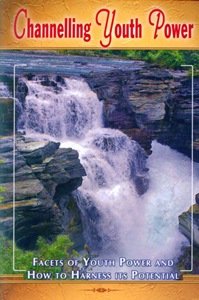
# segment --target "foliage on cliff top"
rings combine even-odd
[[[190,64],[194,65],[195,69],[199,69],[199,51],[177,50],[58,50],[58,53],[62,54],[71,55],[97,56],[102,57],[110,57],[127,59],[140,60],[146,61],[151,63],[155,63],[161,67],[165,67],[169,68],[180,69],[182,64]]]

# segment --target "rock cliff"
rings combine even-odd
[[[87,72],[80,70],[73,75],[73,70],[71,75],[76,77],[80,76],[84,78],[92,89],[97,95],[100,101],[103,101],[103,115],[105,127],[115,128],[121,130],[133,139],[137,141],[146,151],[149,155],[151,152],[151,143],[153,139],[157,139],[158,141],[171,147],[191,157],[191,140],[192,94],[191,78],[186,71],[174,71],[161,69],[157,67],[146,63],[138,65],[137,69],[128,69],[116,64],[114,68],[110,68],[103,71],[99,69],[92,69],[88,62],[83,66]],[[193,149],[194,160],[199,162],[199,78],[194,78],[194,104],[193,102],[194,114]],[[63,82],[63,78],[68,76],[67,70],[65,75],[37,75],[45,86],[53,86],[56,90],[58,83]],[[22,77],[18,82],[16,93],[17,97],[20,101],[22,108],[25,104],[25,98],[27,94],[27,87]],[[28,80],[33,79],[35,75],[32,73],[25,76]],[[20,113],[20,108],[17,109],[18,113]]]
[[[192,209],[193,211],[193,240],[194,246],[199,247],[199,206],[197,203],[192,206],[194,207],[190,207],[188,211],[182,213],[179,217],[179,227],[181,232],[189,239],[191,239],[191,221]]]
[[[177,150],[189,156],[191,155],[191,90],[191,77],[189,74],[189,69],[184,67],[180,71],[166,70],[150,64],[139,61],[100,58],[96,57],[66,56],[57,55],[53,53],[39,53],[19,52],[10,54],[10,52],[2,52],[2,61],[8,61],[9,63],[0,68],[0,75],[6,82],[9,87],[12,86],[13,64],[27,63],[26,68],[17,68],[17,78],[23,78],[24,76],[31,80],[34,75],[42,75],[44,84],[51,84],[49,77],[54,77],[53,83],[56,89],[56,81],[61,82],[63,77],[80,77],[85,79],[93,90],[97,93],[99,99],[104,102],[104,122],[106,127],[119,128],[141,144],[149,154],[151,146],[151,140],[155,138]],[[199,162],[199,78],[195,76],[194,81],[194,133],[193,131],[194,160]],[[23,105],[27,94],[27,87],[19,80],[17,86],[16,93],[18,97]]]
[[[43,79],[43,85],[52,85],[56,89],[58,83],[63,83],[63,77],[80,77],[87,81],[92,90],[96,93],[100,101],[103,101],[103,116],[105,126],[121,130],[137,142],[150,154],[151,150],[151,141],[155,139],[191,157],[191,141],[192,93],[191,78],[186,70],[177,71],[161,69],[156,66],[141,62],[113,60],[83,57],[42,56],[42,61],[47,63],[45,67],[40,66],[38,62],[41,58],[35,54],[18,54],[14,60],[30,63],[31,69],[19,74],[16,93],[21,105],[16,108],[19,115],[25,104],[25,98],[27,94],[27,87],[22,77],[30,80],[36,75]],[[49,239],[60,232],[69,232],[77,244],[82,242],[82,231],[80,215],[72,193],[81,183],[82,177],[85,173],[78,160],[78,155],[75,151],[59,149],[59,145],[55,143],[43,142],[28,140],[20,136],[17,141],[16,186],[16,233],[17,243],[25,247],[32,247],[40,231]],[[0,225],[11,238],[12,229],[12,138],[7,137],[0,140],[0,174],[4,174],[0,178],[2,189],[1,196]],[[194,111],[193,152],[195,161],[199,163],[199,79],[197,76],[194,80]],[[179,217],[180,230],[190,239],[190,210]],[[198,204],[194,204],[194,244],[197,249],[199,245],[199,221]],[[49,59],[55,60],[56,68],[49,66]],[[9,71],[4,69],[10,81],[12,66]],[[3,127],[3,134],[11,134],[6,132]],[[10,128],[13,124],[4,124]],[[5,113],[12,114],[12,109]],[[3,108],[8,109],[2,101]]]
[[[59,143],[44,141],[40,142],[23,136],[17,136],[16,142],[15,161],[15,218],[16,244],[24,248],[33,248],[39,235],[51,240],[59,233],[68,233],[74,243],[74,248],[82,248],[84,243],[83,239],[81,219],[80,215],[73,192],[82,184],[82,177],[86,175],[84,169],[80,163],[77,151],[70,149],[59,149]],[[0,215],[0,229],[10,238],[12,238],[13,214],[13,137],[4,137],[0,139],[0,184],[1,188]]]
[[[196,194],[196,203],[185,212],[182,213],[179,217],[179,228],[182,233],[191,241],[192,217],[192,210],[193,212],[193,269],[192,273],[197,274],[199,273],[199,194]],[[192,258],[191,257],[191,251],[192,251],[191,247],[185,247],[185,249],[183,249],[183,255],[180,257],[179,262],[180,266],[181,264],[181,269],[188,269],[192,268],[190,263]]]
[[[105,126],[113,128],[118,128],[135,140],[138,141],[145,150],[150,154],[151,143],[152,139],[156,139],[160,142],[169,146],[191,157],[191,118],[192,114],[191,81],[191,77],[184,71],[178,71],[164,70],[151,65],[146,64],[138,70],[117,70],[109,72],[100,77],[95,73],[90,74],[85,76],[91,87],[97,94],[99,99],[104,102],[104,120]],[[199,78],[194,78],[194,141],[193,145],[194,153],[194,160],[199,162]]]

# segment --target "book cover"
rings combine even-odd
[[[198,1],[62,1],[1,1],[0,36],[0,295],[2,300],[19,299],[119,299],[123,297],[130,299],[138,297],[142,299],[198,299],[199,265],[199,120],[198,112],[199,102],[199,58]]]

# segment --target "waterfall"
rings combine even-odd
[[[67,79],[63,82],[59,83],[52,81],[50,86],[44,81],[37,79],[30,81],[26,80],[25,82],[28,88],[28,94],[26,98],[26,108],[25,113],[23,116],[25,124],[25,128],[27,133],[35,132],[42,133],[61,139],[76,138],[83,138],[90,129],[99,127],[102,123],[101,116],[102,105],[98,100],[96,95],[91,91],[86,83],[82,81],[78,81],[74,79]],[[84,93],[81,93],[83,89]]]
[[[72,147],[78,151],[87,175],[78,191],[77,202],[82,214],[82,218],[85,231],[85,239],[92,250],[103,257],[125,256],[130,258],[169,259],[177,257],[180,253],[181,246],[188,243],[187,239],[178,231],[178,215],[189,208],[191,203],[190,194],[191,165],[189,159],[166,146],[153,141],[153,152],[146,163],[145,151],[136,142],[131,140],[121,131],[103,127],[102,104],[86,82],[80,79],[66,78],[59,81],[52,77],[50,81],[36,77],[31,80],[24,79],[28,88],[28,94],[25,101],[25,109],[21,117],[26,134],[41,134],[60,141],[62,147]]]
[[[144,152],[138,144],[130,139],[120,131],[116,130],[101,128],[89,132],[82,144],[83,150],[76,145],[72,145],[80,152],[80,159],[85,168],[87,175],[80,189],[79,205],[84,216],[86,227],[86,238],[90,246],[96,251],[102,250],[108,252],[112,251],[117,252],[118,244],[121,240],[122,236],[125,235],[124,228],[120,223],[123,217],[127,220],[133,216],[126,215],[128,208],[127,206],[130,205],[135,213],[136,208],[135,206],[138,196],[136,182],[137,178],[143,178],[142,187],[146,187],[148,183],[145,167],[145,156]],[[65,142],[61,147],[67,147],[71,143]]]
[[[138,194],[137,192],[142,193],[147,190],[148,182],[146,167],[146,156],[144,151],[135,141],[131,141],[127,136],[118,130],[103,128],[102,113],[102,104],[91,90],[86,82],[82,80],[65,78],[64,81],[58,82],[54,79],[46,80],[37,77],[33,80],[24,79],[29,91],[25,103],[25,110],[21,117],[19,124],[24,123],[24,128],[27,134],[31,134],[38,133],[53,137],[61,141],[63,147],[71,147],[78,150],[82,164],[85,168],[87,175],[84,179],[82,187],[79,189],[78,204],[82,213],[85,230],[85,235],[87,242],[92,249],[97,251],[109,249],[116,250],[116,246],[124,233],[118,225],[118,214],[123,213],[120,209],[122,206],[121,202],[125,203],[129,199],[133,203]],[[108,232],[104,226],[109,228]],[[112,206],[115,206],[115,211]]]
[[[6,98],[10,96],[10,93],[8,89],[7,85],[6,85],[2,82],[0,82],[0,97],[6,97]]]

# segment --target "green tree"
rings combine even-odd
[[[195,69],[198,70],[199,68],[199,51],[177,50],[135,50],[131,49],[129,50],[59,50],[58,52],[59,54],[70,55],[94,56],[105,57],[109,57],[126,59],[141,60],[148,62],[154,63],[162,67],[180,69],[182,64],[190,64],[194,65]]]
[[[55,240],[50,244],[46,242],[43,238],[39,237],[37,244],[37,248],[32,251],[26,251],[19,248],[15,246],[15,254],[16,262],[15,264],[17,269],[32,270],[39,272],[50,272],[54,273],[56,272],[60,272],[64,269],[58,265],[58,267],[54,267],[32,266],[32,262],[34,257],[44,260],[50,259],[55,260],[55,259],[59,260],[64,259],[62,260],[67,260],[78,256],[78,253],[71,248],[73,244],[68,236],[64,235],[58,235]],[[13,255],[12,242],[3,236],[0,236],[0,274],[14,274],[13,267]],[[70,267],[66,268],[65,267],[64,271],[70,271]]]

